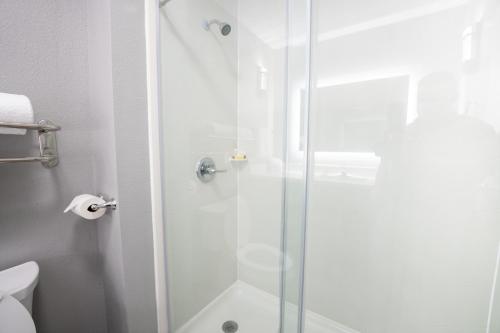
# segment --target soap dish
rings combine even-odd
[[[239,153],[241,154],[236,154],[231,156],[230,161],[233,162],[244,162],[248,161],[247,155],[245,154],[243,154]]]

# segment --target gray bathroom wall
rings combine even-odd
[[[144,0],[42,0],[0,1],[0,92],[26,94],[32,100],[36,119],[50,119],[64,127],[58,134],[60,165],[50,171],[37,164],[0,165],[0,270],[30,260],[36,260],[41,266],[40,282],[35,295],[34,315],[39,333],[99,333],[156,332],[156,320],[148,144]],[[118,199],[119,209],[94,222],[85,221],[72,214],[62,214],[63,210],[72,198],[79,193],[100,193]],[[20,156],[37,154],[35,135],[31,133],[25,136],[0,136],[0,156]]]
[[[118,182],[118,196],[120,203],[120,217],[121,237],[125,291],[127,324],[129,332],[153,333],[157,331],[152,214],[149,163],[147,81],[145,0],[106,0],[110,1],[113,93],[113,103],[115,135],[116,171]]]
[[[97,192],[107,196],[117,198],[118,190],[115,137],[113,92],[110,1],[104,0],[87,0],[88,35],[89,75],[89,103],[92,137],[91,146],[96,148],[93,153],[95,171],[94,176]],[[97,225],[99,250],[102,257],[102,268],[106,303],[107,323],[108,333],[128,332],[126,316],[125,283],[124,279],[120,217],[120,209],[102,217]]]
[[[49,119],[61,125],[63,129],[57,136],[61,161],[59,166],[49,170],[38,164],[0,165],[0,270],[31,260],[37,261],[41,268],[39,285],[35,294],[34,315],[39,333],[95,333],[106,332],[106,320],[105,301],[101,265],[101,256],[98,251],[96,222],[84,221],[72,214],[62,214],[63,209],[76,194],[96,192],[95,170],[100,162],[94,158],[89,107],[89,90],[86,1],[69,0],[18,1],[0,0],[0,91],[28,95],[32,101],[36,119]],[[0,156],[20,156],[37,154],[34,132],[24,136],[0,136]]]
[[[152,333],[157,331],[155,295],[153,238],[150,190],[148,143],[148,113],[144,0],[88,0],[89,34],[90,100],[94,124],[93,144],[96,148],[95,157],[95,182],[98,191],[118,198],[118,210],[100,221],[98,227],[98,242],[103,261],[103,271],[108,319],[108,332],[113,333],[137,332]]]

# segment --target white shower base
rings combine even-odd
[[[183,326],[175,332],[178,333],[221,333],[223,323],[229,320],[236,321],[239,326],[238,333],[277,333],[279,320],[279,299],[275,296],[252,286],[241,281],[237,281],[202,310]],[[308,311],[306,315],[306,333],[360,333],[317,314]]]

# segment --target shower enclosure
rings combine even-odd
[[[169,0],[159,6],[160,119],[162,190],[166,253],[169,331],[181,333],[233,332],[258,333],[500,333],[500,292],[497,287],[500,252],[500,139],[497,132],[500,128],[500,0]]]

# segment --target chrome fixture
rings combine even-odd
[[[104,209],[111,208],[112,210],[116,210],[117,208],[117,202],[115,199],[111,199],[102,204],[93,204],[89,206],[88,210],[92,212],[95,212],[99,210],[100,209]],[[103,198],[103,196],[100,196],[100,198]]]
[[[224,322],[222,326],[222,331],[225,333],[235,333],[237,332],[239,327],[237,322],[235,321],[230,320],[225,322]]]
[[[159,8],[161,8],[167,4],[167,3],[171,1],[172,0],[160,0],[159,3]]]
[[[58,157],[56,136],[56,132],[62,128],[56,125],[50,121],[46,120],[42,120],[37,124],[10,123],[4,122],[0,122],[0,127],[21,129],[34,130],[38,131],[38,137],[40,153],[40,156],[36,157],[6,158],[0,158],[0,164],[9,163],[36,162],[40,162],[45,167],[50,168],[55,167],[58,163]]]
[[[209,31],[211,26],[215,24],[216,25],[217,25],[220,32],[223,36],[226,36],[230,34],[232,29],[230,24],[226,23],[227,22],[222,22],[216,19],[213,19],[208,21],[208,20],[203,21],[202,26],[205,30]]]
[[[196,166],[196,172],[197,176],[201,181],[206,183],[214,179],[217,172],[218,173],[222,173],[228,171],[226,170],[217,170],[216,167],[215,163],[213,159],[209,157],[205,157],[198,162]]]

